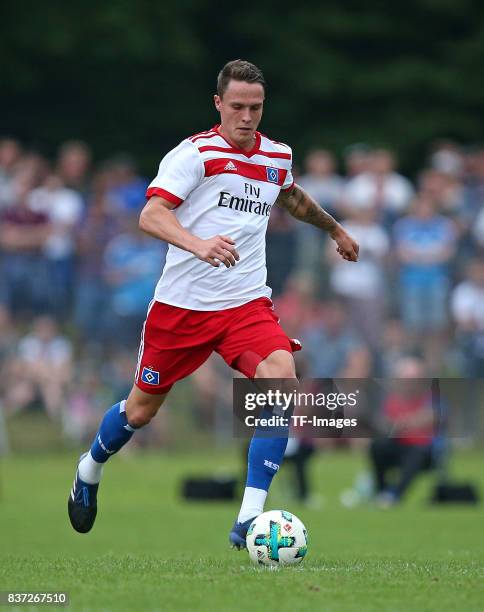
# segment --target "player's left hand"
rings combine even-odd
[[[331,234],[332,239],[337,243],[337,251],[344,260],[356,262],[358,260],[359,246],[347,232],[339,225]]]

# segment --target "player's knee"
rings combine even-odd
[[[134,428],[138,429],[148,424],[155,415],[157,411],[153,411],[145,407],[141,406],[137,406],[129,411],[126,411],[128,423]]]
[[[264,378],[285,379],[296,378],[295,370],[294,367],[289,364],[277,365],[273,365],[265,364],[262,366],[257,368],[256,373],[256,378]]]
[[[131,401],[130,403],[129,398],[126,404],[126,414],[128,422],[133,428],[139,428],[147,425],[156,414],[159,408],[158,403],[152,403],[137,401]]]
[[[167,394],[161,395],[153,395],[143,392],[134,385],[127,399],[125,407],[127,420],[130,425],[135,428],[139,428],[147,425],[156,414],[159,408],[162,404]]]
[[[257,367],[255,376],[258,378],[295,378],[296,376],[294,360],[291,354],[286,351],[278,350],[268,356],[265,360],[261,361]]]

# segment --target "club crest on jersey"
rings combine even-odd
[[[279,180],[279,169],[270,167],[266,167],[266,173],[268,182],[270,182],[278,184]]]
[[[159,385],[159,381],[160,373],[148,367],[143,367],[141,376],[141,380],[145,383],[151,385]]]

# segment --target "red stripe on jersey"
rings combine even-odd
[[[235,153],[237,152],[235,149],[228,147],[206,145],[204,146],[199,147],[199,151],[201,152],[210,151],[215,151],[231,153]]]
[[[163,198],[173,204],[177,206],[181,204],[184,200],[177,196],[161,188],[156,187],[152,187],[147,189],[146,194],[146,198],[150,198],[154,196],[158,196]]]
[[[266,152],[260,151],[256,154],[266,156],[270,158],[285,159],[291,160],[291,154],[286,153],[274,152]]]
[[[211,151],[216,151],[230,153],[235,154],[239,154],[240,152],[238,149],[224,147],[207,145],[198,148],[200,152]],[[254,154],[264,156],[269,158],[284,159],[291,160],[291,155],[286,153],[270,152],[258,151]]]
[[[195,142],[200,139],[209,138],[213,138],[214,136],[218,136],[220,135],[216,132],[213,132],[211,131],[207,133],[202,135],[191,138],[191,142]]]
[[[190,139],[190,140],[196,137],[200,136],[204,134],[207,134],[214,131],[212,127],[211,129],[204,131],[202,131],[193,135],[187,138]]]
[[[265,134],[261,133],[262,137],[263,136],[272,142],[272,143],[284,146],[288,147],[286,146],[289,146],[284,143],[279,141],[275,141]]]
[[[238,154],[244,155],[245,157],[249,158],[258,153],[261,141],[261,134],[256,131],[255,133],[254,146],[249,150],[244,150],[236,147],[234,143],[229,141],[224,135],[220,133],[220,125],[214,126],[214,128],[220,136],[229,146],[234,151]]]
[[[268,171],[271,167],[235,160],[228,158],[218,159],[209,160],[204,162],[206,177],[225,173],[238,175],[264,182],[276,184],[282,187],[288,171],[284,169],[277,168],[277,181],[270,181],[268,178]]]

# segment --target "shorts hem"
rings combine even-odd
[[[163,296],[157,296],[156,293],[153,299],[161,304],[194,312],[211,313],[209,312],[217,313],[241,307],[261,299],[268,300],[272,305],[272,298],[266,295],[261,295],[245,298],[241,301],[237,300],[235,304],[221,306],[208,308],[200,307],[200,305],[196,308],[180,303],[175,300],[167,299]]]
[[[250,360],[250,366],[244,367],[243,364],[240,368],[235,365],[242,355],[240,355],[233,359],[229,365],[233,369],[239,371],[250,379],[255,377],[256,370],[259,364],[266,359],[269,355],[278,350],[285,350],[291,354],[293,353],[289,341],[287,345],[277,344],[260,352],[256,351],[250,351],[254,356],[254,358]]]
[[[151,395],[160,395],[168,393],[171,389],[173,385],[173,384],[166,385],[162,387],[148,387],[145,385],[140,385],[138,381],[137,383],[135,380],[135,386],[142,391]]]

